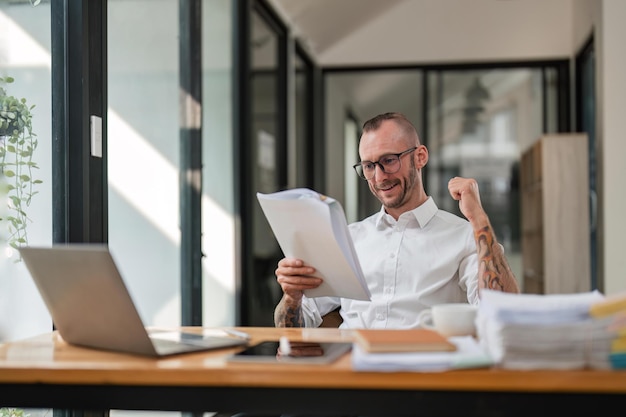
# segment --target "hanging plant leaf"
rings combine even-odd
[[[9,214],[0,220],[8,224],[9,235],[8,242],[10,246],[17,248],[28,243],[27,234],[27,225],[29,220],[26,211],[30,204],[33,196],[39,193],[32,188],[43,181],[33,178],[32,171],[39,168],[32,158],[38,144],[36,135],[32,131],[32,116],[31,111],[35,106],[28,106],[25,98],[17,98],[7,94],[5,86],[14,82],[13,77],[6,77],[0,77],[0,173],[5,179],[7,183],[3,190],[8,197],[8,204]],[[39,1],[34,2],[35,6]]]

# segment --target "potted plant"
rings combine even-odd
[[[28,244],[27,231],[27,223],[29,219],[26,210],[30,205],[33,196],[37,194],[35,186],[43,181],[33,178],[33,171],[39,168],[33,160],[33,156],[38,144],[36,135],[32,130],[32,116],[31,111],[35,106],[29,106],[24,98],[19,99],[7,93],[6,86],[14,82],[14,78],[8,77],[0,77],[0,177],[4,177],[5,191],[7,198],[7,210],[0,210],[0,223],[6,223],[8,231],[7,243],[15,248]]]

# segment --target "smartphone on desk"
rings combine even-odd
[[[350,350],[352,346],[352,342],[291,342],[289,354],[281,353],[279,341],[269,340],[257,343],[231,355],[227,358],[229,362],[249,362],[300,364],[326,364],[331,363]]]

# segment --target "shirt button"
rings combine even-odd
[[[382,320],[384,319],[384,315],[379,313],[380,314],[376,314],[376,319],[378,320]]]
[[[393,259],[395,258],[395,254],[393,252],[391,255],[390,253],[390,258]]]

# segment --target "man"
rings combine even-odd
[[[342,319],[341,328],[418,328],[417,315],[422,310],[439,303],[458,302],[479,303],[480,290],[486,288],[509,292],[520,292],[517,283],[480,201],[478,186],[475,180],[456,177],[450,180],[448,186],[451,197],[459,202],[460,210],[467,220],[438,209],[433,199],[426,194],[422,181],[422,170],[428,161],[428,150],[420,141],[416,129],[404,115],[397,113],[385,113],[375,117],[365,123],[359,145],[360,162],[355,165],[356,172],[368,182],[369,188],[382,204],[381,211],[349,227],[365,278],[372,295],[371,302],[330,297],[307,298],[302,291],[320,286],[322,279],[315,276],[315,268],[297,259],[284,258],[278,264],[276,276],[283,292],[282,298],[275,310],[275,326],[280,327],[319,327],[326,315],[338,309]]]

